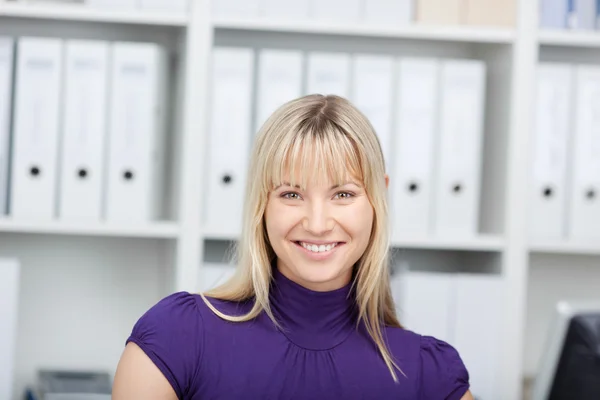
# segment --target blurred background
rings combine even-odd
[[[286,101],[311,93],[336,94],[349,99],[369,117],[379,135],[391,181],[389,194],[392,223],[392,286],[400,320],[407,328],[448,341],[459,350],[469,370],[476,399],[529,399],[535,383],[542,381],[538,399],[546,398],[555,374],[569,321],[580,307],[557,308],[559,301],[600,303],[600,37],[595,0],[323,0],[0,0],[0,400],[43,399],[50,392],[85,386],[106,394],[125,343],[135,321],[162,297],[175,291],[204,291],[232,274],[227,252],[240,233],[248,157],[257,130],[271,112]]]

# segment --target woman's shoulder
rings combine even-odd
[[[386,330],[392,354],[401,363],[406,360],[416,367],[416,376],[418,376],[418,385],[425,398],[440,398],[439,394],[444,394],[444,399],[461,399],[469,388],[469,373],[457,349],[447,342],[432,336],[422,335],[403,328],[388,328]]]
[[[200,295],[187,292],[177,292],[163,298],[147,309],[134,325],[126,343],[134,343],[146,354],[165,376],[179,397],[185,392],[196,386],[197,373],[205,351],[205,332],[220,332],[233,326],[218,318]],[[232,314],[241,308],[243,304],[207,298],[211,305],[225,314]]]

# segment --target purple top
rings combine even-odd
[[[250,322],[234,323],[222,320],[207,307],[200,296],[183,292],[173,294],[161,300],[141,317],[128,340],[137,344],[150,358],[168,379],[179,399],[354,399],[459,400],[469,388],[469,375],[456,350],[445,342],[398,328],[386,327],[384,331],[385,338],[398,365],[406,376],[398,372],[399,383],[395,383],[377,349],[362,326],[357,328],[355,305],[350,286],[328,292],[316,292],[305,288],[288,279],[275,268],[273,285],[270,293],[272,309],[283,330],[278,330],[265,313]],[[209,299],[221,312],[238,315],[250,309],[251,303],[235,303]]]

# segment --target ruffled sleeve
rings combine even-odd
[[[136,323],[126,343],[132,342],[138,345],[159,369],[170,383],[179,399],[183,398],[189,391],[197,374],[202,354],[203,333],[202,324],[202,319],[195,296],[185,292],[179,292],[164,298],[147,311]]]
[[[460,400],[469,388],[469,374],[464,364],[457,351],[452,346],[445,342],[429,336],[421,336],[421,372],[420,387],[422,395],[421,400]]]

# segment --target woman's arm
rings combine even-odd
[[[145,353],[135,344],[131,342],[127,344],[118,365],[114,380],[112,395],[112,400],[177,400],[177,397],[171,385],[161,372]]]
[[[474,400],[472,395],[470,391],[467,391],[463,397],[462,396],[461,400]]]

